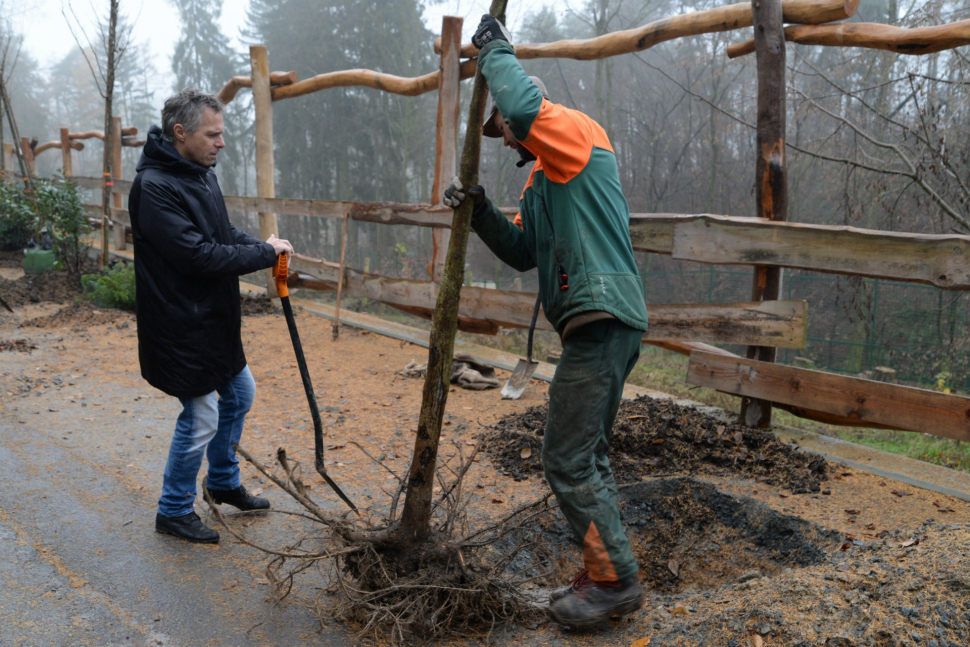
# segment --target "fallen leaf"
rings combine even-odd
[[[853,535],[848,533],[845,534],[845,539],[848,541],[855,541],[856,539],[857,538]]]
[[[748,636],[750,647],[763,647],[763,640],[761,636],[757,634],[752,634]]]
[[[532,455],[532,451],[531,447],[525,447],[520,451],[520,457],[523,459],[527,459],[531,457]]]
[[[269,580],[265,578],[259,577],[254,579],[257,584],[264,585],[269,585]]]
[[[720,425],[716,428],[716,432],[718,436],[722,435],[726,429],[724,425]]]
[[[876,527],[875,524],[871,523],[865,526],[867,530],[875,530]]]
[[[503,503],[503,500],[495,498],[493,498],[492,501],[493,504],[499,504]]]
[[[736,432],[732,435],[736,443],[740,445],[743,441],[743,436],[741,432]]]
[[[877,538],[883,538],[889,534],[889,530],[883,530],[881,531],[874,536]]]
[[[890,491],[894,495],[898,497],[912,496],[912,493],[896,490],[894,489]]]
[[[939,501],[933,501],[933,505],[938,508],[939,512],[944,513],[951,513],[956,512],[952,508],[944,507]]]
[[[680,564],[675,560],[670,560],[668,563],[668,568],[670,572],[675,576],[673,577],[679,577]]]
[[[852,547],[852,544],[847,542],[841,545],[840,549],[841,551],[845,551]]]
[[[633,415],[635,416],[630,416],[625,419],[629,420],[636,420],[643,419],[647,418],[647,416],[641,415]],[[645,639],[649,642],[649,638]],[[633,644],[636,645],[636,643]]]
[[[919,539],[909,539],[899,544],[899,546],[904,548],[915,545],[919,545]]]
[[[861,514],[860,510],[848,509],[843,510],[848,514],[855,516],[857,516]]]
[[[631,647],[647,647],[651,641],[651,637],[641,638],[636,640],[631,643]]]
[[[654,439],[652,442],[653,445],[658,445],[663,443],[665,439],[661,438],[656,438],[658,439]]]
[[[671,614],[675,616],[680,615],[687,615],[687,610],[682,606],[678,606],[671,611]]]

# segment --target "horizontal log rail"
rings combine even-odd
[[[546,58],[569,58],[579,60],[592,60],[641,51],[661,43],[678,38],[751,27],[753,23],[752,8],[749,1],[661,19],[636,28],[614,32],[593,38],[581,40],[566,40],[540,44],[515,44],[516,56],[521,59]],[[784,20],[789,23],[816,24],[832,22],[852,17],[858,9],[859,0],[785,0],[782,4]],[[462,45],[460,56],[464,58],[476,57],[480,51],[472,43]],[[440,54],[440,37],[434,43],[435,54]]]
[[[95,138],[103,140],[105,139],[104,132],[96,130],[95,130],[76,133],[69,133],[68,138],[71,140],[78,140]],[[131,137],[137,135],[139,131],[137,127],[124,127],[122,130],[122,137]]]
[[[804,348],[806,339],[807,305],[804,301],[774,301],[770,302],[685,305],[649,304],[650,326],[644,337],[644,341],[700,341],[731,344],[752,344],[791,348]],[[352,296],[363,297],[397,307],[422,309],[429,312],[435,307],[438,285],[432,282],[391,279],[347,268],[344,273],[343,294]],[[536,299],[535,293],[517,292],[464,286],[458,311],[462,317],[487,321],[503,327],[528,328]],[[339,264],[295,254],[290,259],[290,271],[310,277],[311,281],[303,281],[301,285],[315,289],[336,290],[340,275]],[[535,328],[541,330],[554,330],[545,317],[540,317]]]
[[[103,178],[79,176],[71,176],[70,181],[79,187],[89,189],[100,190],[103,186]],[[132,184],[132,180],[127,180],[116,178],[112,178],[112,192],[124,195],[128,195]]]
[[[874,23],[847,23],[835,25],[801,25],[786,27],[784,31],[786,41],[806,45],[845,47],[856,47],[891,51],[898,54],[923,55],[939,52],[970,44],[970,20],[963,20],[954,23],[916,28],[906,28]],[[729,58],[736,58],[754,53],[755,47],[753,39],[728,46],[727,51]]]
[[[516,56],[521,59],[542,58],[571,58],[579,60],[592,60],[641,51],[672,39],[751,27],[753,23],[750,2],[736,4],[662,19],[634,29],[615,32],[587,40],[567,40],[541,44],[516,44]],[[439,71],[411,78],[364,69],[357,69],[326,73],[304,80],[272,88],[272,99],[276,101],[305,95],[330,88],[355,86],[366,87],[406,96],[414,96],[437,90],[439,82]],[[860,0],[787,0],[783,5],[786,18],[791,22],[817,24],[848,18],[855,14]],[[466,60],[461,65],[460,79],[474,77],[478,49],[469,44],[462,47],[461,54]],[[231,101],[240,87],[251,87],[251,78],[240,76],[231,78],[219,95],[224,102]],[[440,51],[440,42],[436,42],[436,50]]]
[[[252,78],[249,76],[235,76],[228,80],[217,96],[223,104],[228,104],[234,99],[240,89],[252,87]],[[298,75],[296,71],[282,72],[270,72],[270,82],[271,86],[291,85],[298,81]]]
[[[350,214],[350,219],[364,222],[376,222],[395,225],[408,225],[439,228],[450,228],[453,214],[453,210],[449,207],[439,205],[384,202],[337,201],[225,196],[225,201],[228,209],[232,210],[256,212],[271,212],[279,214],[337,218],[343,218],[345,214]],[[499,209],[508,216],[514,216],[519,210],[513,207],[503,207]]]
[[[61,149],[62,143],[60,140],[53,140],[39,145],[33,148],[33,154],[36,156],[48,150],[55,149]],[[73,150],[80,151],[84,150],[84,144],[78,141],[74,141],[70,141],[70,146]]]
[[[905,386],[716,354],[696,351],[691,353],[687,379],[688,384],[712,388],[723,392],[785,404],[794,413],[807,410],[828,415],[829,421],[851,419],[861,425],[889,427],[970,442],[970,398]]]
[[[321,74],[290,85],[271,88],[272,101],[298,97],[336,87],[367,87],[405,96],[415,96],[437,90],[439,85],[439,72],[437,71],[417,77],[403,77],[366,69],[355,69]],[[474,60],[461,62],[460,71],[460,80],[468,79],[474,76],[477,64]]]

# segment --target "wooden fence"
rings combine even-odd
[[[648,304],[650,327],[643,341],[690,356],[687,382],[742,397],[742,422],[753,425],[769,425],[772,406],[831,424],[902,429],[970,441],[970,398],[774,364],[775,348],[804,348],[808,303],[778,300],[783,267],[924,284],[947,290],[970,290],[970,236],[903,233],[787,222],[787,162],[785,152],[785,40],[819,45],[866,47],[919,55],[970,44],[970,21],[912,30],[863,23],[821,24],[854,16],[859,0],[757,0],[674,17],[585,41],[515,45],[519,58],[564,57],[588,60],[639,51],[674,38],[754,27],[755,39],[731,47],[732,57],[756,52],[758,63],[759,106],[756,199],[759,218],[705,214],[631,214],[630,233],[634,249],[704,263],[754,266],[753,297],[749,303],[709,304]],[[251,46],[251,76],[231,78],[219,95],[230,102],[242,88],[252,88],[255,111],[257,197],[225,197],[228,209],[258,212],[262,238],[278,232],[277,213],[433,228],[434,252],[428,282],[394,279],[299,255],[291,261],[291,286],[330,291],[340,285],[344,294],[366,297],[427,318],[434,307],[451,225],[451,210],[440,205],[440,192],[456,170],[460,80],[474,75],[476,48],[460,42],[462,18],[444,17],[441,37],[433,44],[440,57],[440,70],[411,80],[363,69],[329,73],[301,81],[291,72],[270,72],[266,47]],[[438,90],[435,179],[429,204],[298,200],[275,197],[272,102],[348,84],[408,95]],[[466,331],[494,335],[500,327],[527,327],[535,294],[465,287],[461,296],[459,327]],[[117,246],[124,247],[128,213],[117,203],[110,213]],[[64,128],[59,146],[69,171],[72,139]],[[715,347],[711,343],[748,345],[747,358]],[[103,178],[73,178],[86,188],[103,188]],[[120,195],[129,191],[131,183],[114,177],[112,191]],[[550,328],[542,317],[538,328]]]

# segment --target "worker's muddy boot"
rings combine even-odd
[[[207,489],[208,495],[205,500],[215,504],[221,504],[225,503],[233,506],[243,511],[265,510],[270,508],[270,504],[267,499],[250,495],[244,486],[241,485],[233,490],[221,490]]]
[[[217,543],[220,539],[218,532],[207,527],[194,511],[185,515],[177,517],[166,517],[160,514],[156,514],[156,532],[172,535],[191,542],[200,543]]]
[[[597,582],[581,574],[563,594],[557,596],[550,606],[548,612],[551,619],[560,624],[576,627],[586,626],[605,621],[614,616],[628,614],[641,608],[643,601],[643,592],[635,575],[616,582]]]

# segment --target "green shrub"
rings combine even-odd
[[[59,266],[77,275],[81,272],[87,253],[88,245],[82,242],[83,237],[91,231],[78,189],[69,179],[58,178],[50,181],[38,181],[34,184],[37,203],[43,223],[49,228],[57,251]]]
[[[123,263],[117,263],[109,270],[104,270],[100,273],[83,275],[81,280],[85,298],[94,302],[99,306],[109,308],[116,308],[133,311],[135,307],[135,273],[133,264]]]
[[[9,181],[5,178],[0,177],[0,249],[5,250],[23,249],[34,234],[38,224],[32,201],[24,193],[19,184]]]

